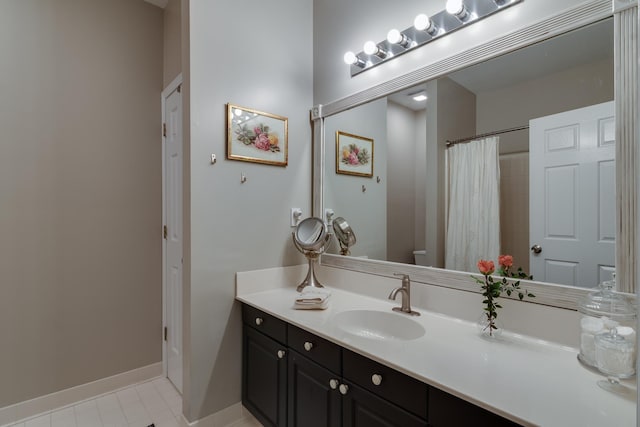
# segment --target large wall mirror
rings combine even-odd
[[[424,282],[472,290],[467,273],[475,271],[477,241],[495,241],[488,259],[506,253],[513,255],[515,264],[534,276],[531,285],[542,298],[536,302],[572,308],[583,291],[611,278],[620,259],[632,263],[626,256],[616,256],[616,240],[635,241],[619,223],[620,204],[615,195],[624,189],[616,179],[616,135],[623,134],[628,122],[616,118],[616,61],[614,57],[615,31],[626,31],[610,16],[596,16],[550,38],[527,44],[519,49],[475,60],[471,65],[409,84],[365,102],[354,95],[351,107],[342,99],[331,113],[315,121],[317,135],[323,137],[321,161],[316,163],[316,188],[323,192],[313,200],[347,220],[358,235],[358,244],[351,249],[351,256],[325,255],[322,264],[386,275],[402,267]],[[337,138],[339,131],[373,140],[371,178],[336,173],[340,163],[351,163],[349,146],[342,147]],[[490,222],[476,217],[466,203],[475,197],[490,199]],[[479,179],[469,188],[464,187],[459,177],[475,173],[491,179]],[[484,155],[484,169],[474,172],[471,165]]]

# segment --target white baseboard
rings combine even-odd
[[[182,415],[182,427],[232,427],[236,426],[240,427],[249,426],[261,426],[261,424],[254,418],[252,414],[242,406],[241,402],[239,402],[204,418],[191,422],[190,422]]]
[[[55,410],[78,402],[96,397],[138,383],[143,382],[162,375],[162,361],[153,364],[77,386],[5,407],[0,409],[0,426],[14,423],[18,421]]]

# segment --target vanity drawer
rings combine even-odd
[[[343,349],[343,377],[403,408],[423,418],[427,418],[428,388],[426,384],[388,367],[353,352]]]
[[[287,323],[273,316],[255,308],[245,304],[243,304],[242,314],[243,316],[243,322],[247,325],[252,327],[270,337],[282,343],[286,343],[287,329]]]
[[[290,325],[288,327],[288,338],[287,343],[289,348],[293,349],[331,371],[339,375],[341,374],[341,347],[329,341],[297,327]]]

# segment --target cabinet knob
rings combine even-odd
[[[286,354],[287,353],[283,350],[278,350],[277,355],[278,358],[280,359],[284,358],[284,357]]]
[[[308,341],[304,343],[304,349],[307,351],[311,351],[311,350],[314,346],[312,342],[308,342]]]
[[[330,388],[334,390],[338,388],[339,384],[339,381],[336,379],[331,379],[329,382]]]
[[[263,319],[259,317],[256,317],[255,320],[256,325],[260,326],[263,322]]]
[[[346,395],[348,392],[349,388],[346,384],[342,384],[339,386],[339,390],[342,395]]]
[[[379,386],[382,382],[382,376],[379,374],[373,374],[371,378],[372,383],[377,386]]]

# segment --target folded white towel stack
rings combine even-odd
[[[311,309],[322,310],[328,308],[328,301],[331,293],[327,288],[306,287],[297,295],[294,305],[294,309]]]

